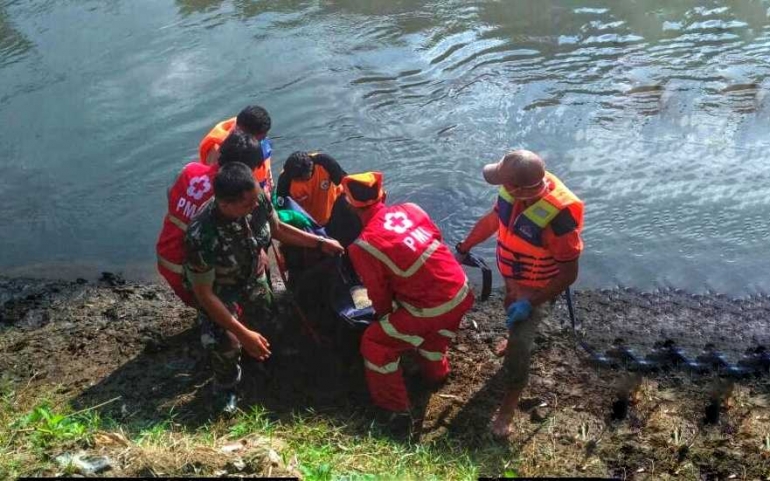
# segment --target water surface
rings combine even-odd
[[[742,295],[770,291],[768,236],[770,229],[770,138],[770,1],[447,1],[49,0],[0,0],[0,224],[0,269],[7,274],[75,275],[83,270],[116,269],[140,277],[153,276],[154,244],[164,211],[165,190],[185,162],[195,159],[198,141],[213,124],[252,102],[268,107],[274,120],[275,176],[288,153],[298,149],[322,149],[336,156],[348,171],[383,170],[392,200],[417,202],[428,210],[453,245],[491,206],[495,192],[481,180],[480,168],[514,146],[539,151],[554,171],[586,202],[585,253],[581,261],[580,287],[635,286],[644,289],[668,287]],[[494,253],[492,241],[479,250],[490,259]]]

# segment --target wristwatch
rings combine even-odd
[[[317,242],[316,249],[321,250],[323,249],[323,245],[326,243],[326,239],[323,237],[319,236]]]
[[[460,254],[464,255],[468,253],[468,251],[463,251],[461,248],[462,242],[458,242],[455,247],[455,250]]]

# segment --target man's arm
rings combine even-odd
[[[558,274],[543,288],[531,294],[528,299],[532,305],[536,306],[554,299],[577,280],[579,269],[579,258],[583,250],[583,243],[577,222],[570,211],[566,209],[558,214],[552,221],[546,231],[544,237],[559,270]]]
[[[215,279],[215,272],[212,260],[211,251],[199,238],[189,231],[186,240],[187,257],[185,265],[187,274],[193,286],[193,292],[199,304],[213,321],[231,333],[238,339],[249,354],[259,360],[263,360],[270,356],[269,343],[262,335],[255,331],[251,331],[237,320],[213,291],[213,286]]]
[[[329,255],[338,255],[344,253],[344,249],[336,240],[323,237],[303,231],[280,221],[274,211],[270,218],[270,225],[273,237],[283,243],[296,246],[310,248],[320,247],[323,252]]]
[[[368,296],[377,315],[381,317],[392,312],[392,308],[393,296],[390,287],[388,277],[382,264],[353,243],[348,249],[348,254],[355,271],[361,279],[364,287],[366,287]]]
[[[461,242],[458,246],[463,253],[466,253],[475,246],[485,241],[497,232],[498,228],[498,215],[493,209],[491,211],[478,220],[465,240]]]
[[[193,291],[198,302],[212,320],[220,326],[232,334],[238,339],[249,354],[259,360],[266,360],[271,354],[269,342],[259,333],[248,329],[232,315],[216,294],[213,293],[212,285],[208,284],[193,284]]]
[[[265,161],[265,166],[267,174],[266,175],[266,183],[265,190],[268,196],[271,198],[274,186],[273,177],[271,166],[271,159],[267,158]]]
[[[529,299],[530,303],[534,306],[539,305],[554,299],[576,281],[579,269],[578,264],[578,259],[567,262],[558,262],[559,273],[542,289],[535,292]]]
[[[276,191],[276,195],[279,197],[288,197],[290,194],[290,186],[292,180],[286,172],[282,172],[279,176]]]
[[[333,157],[324,153],[319,153],[313,157],[313,162],[318,165],[322,166],[329,174],[332,181],[335,185],[339,185],[341,181],[347,174]]]

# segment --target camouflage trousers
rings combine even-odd
[[[199,308],[197,317],[201,332],[201,344],[208,354],[214,373],[214,390],[230,390],[235,388],[241,380],[241,346],[235,337],[211,319],[205,311]],[[262,275],[249,281],[246,287],[239,295],[229,296],[222,295],[220,298],[230,312],[249,329],[258,331],[264,335],[275,317],[273,294],[266,276]]]
[[[511,390],[523,390],[528,381],[532,351],[537,330],[542,321],[547,318],[551,311],[552,303],[547,303],[534,307],[528,319],[516,322],[509,331],[508,342],[504,362],[505,375],[504,380],[506,387]]]

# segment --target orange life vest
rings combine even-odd
[[[563,209],[569,209],[577,225],[578,233],[582,230],[584,204],[555,176],[547,171],[546,180],[551,188],[550,192],[522,212],[514,218],[515,206],[516,201],[504,187],[500,187],[497,203],[497,210],[499,222],[497,252],[497,263],[502,276],[524,286],[535,288],[545,287],[559,272],[556,260],[543,242],[543,234],[550,223]]]
[[[236,118],[234,117],[216,124],[213,128],[201,141],[199,147],[199,162],[209,165],[216,163],[215,156],[209,157],[214,147],[218,147],[227,137],[236,124]],[[254,171],[254,175],[255,179],[266,192],[270,196],[272,192],[273,184],[271,169],[271,163],[272,147],[269,139],[263,139],[262,144],[264,163]]]
[[[184,238],[190,220],[199,212],[203,205],[213,197],[213,180],[219,168],[218,163],[212,166],[204,165],[198,162],[193,162],[186,165],[169,191],[168,196],[168,208],[156,246],[158,270],[181,299],[191,305],[192,301],[192,294],[186,290],[183,284],[183,265],[185,257]]]
[[[330,218],[334,204],[342,191],[342,187],[334,184],[331,179],[330,175],[326,169],[316,163],[313,168],[313,173],[310,179],[306,180],[295,179],[291,181],[289,194],[307,213],[311,215],[316,222],[322,226],[327,224]],[[319,154],[311,152],[310,157],[313,158]]]

